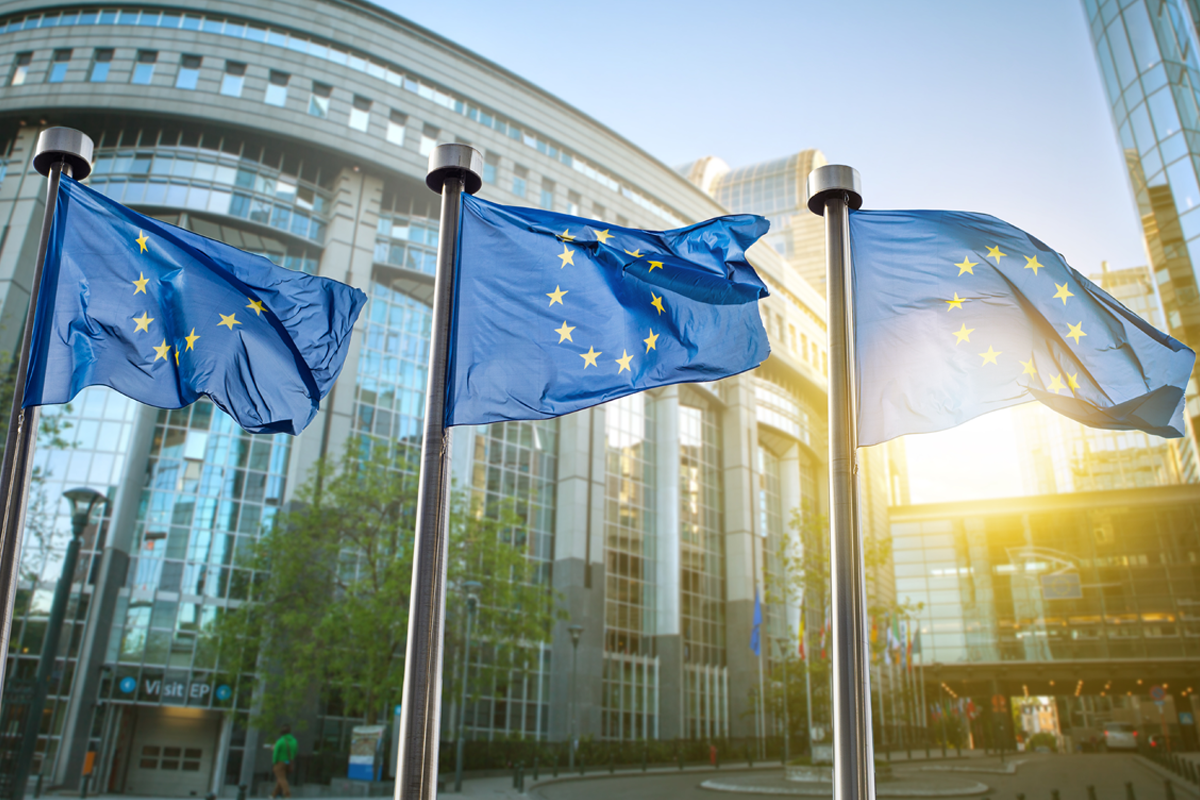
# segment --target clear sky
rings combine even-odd
[[[1086,275],[1098,271],[1101,259],[1118,268],[1146,264],[1141,233],[1079,0],[862,0],[858,2],[663,0],[625,0],[580,4],[534,0],[440,3],[386,0],[384,6],[500,64],[579,108],[671,166],[714,154],[736,167],[816,146],[833,162],[851,164],[862,173],[865,203],[872,208],[945,208],[991,213],[1036,235]],[[908,438],[914,501],[1019,494],[1020,490],[1011,422],[1003,411],[945,434]]]

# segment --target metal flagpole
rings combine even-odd
[[[33,163],[36,170],[48,179],[46,205],[30,289],[30,298],[16,371],[13,376],[13,399],[0,476],[0,599],[4,605],[0,617],[0,654],[8,652],[20,550],[32,464],[32,451],[38,426],[39,407],[23,408],[25,381],[28,369],[37,301],[55,208],[61,173],[82,180],[90,174],[93,149],[93,141],[81,132],[70,128],[54,127],[43,130],[38,137]],[[0,658],[0,685],[5,684],[5,662]]]
[[[825,217],[830,371],[829,390],[831,580],[833,649],[834,800],[874,800],[875,794],[869,682],[869,654],[866,625],[867,613],[863,551],[859,522],[857,480],[857,417],[851,263],[849,244],[849,211],[862,206],[860,175],[848,166],[828,165],[813,171],[807,181],[808,209]]]
[[[801,611],[804,626],[802,633],[804,653],[805,687],[807,718],[807,739],[809,746],[810,763],[813,752],[813,710],[811,686],[811,673],[812,655],[808,640],[809,621],[807,617],[808,610],[807,595],[808,591],[806,586],[805,595]]]
[[[442,671],[450,475],[450,431],[444,426],[445,396],[462,191],[474,194],[482,187],[482,154],[467,145],[451,143],[438,145],[430,155],[426,184],[442,196],[432,316],[430,355],[421,464],[416,515],[413,569],[395,792],[395,800],[436,800],[437,786]]]

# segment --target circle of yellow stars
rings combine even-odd
[[[975,275],[974,268],[990,259],[996,268],[1000,269],[1001,261],[1009,255],[1002,252],[999,245],[986,246],[986,255],[981,257],[973,253],[966,254],[961,261],[953,264],[958,270],[956,277]],[[1045,385],[1046,390],[1057,394],[1063,391],[1074,392],[1081,388],[1077,373],[1068,373],[1064,371],[1049,376],[1049,383]],[[1069,278],[1062,283],[1053,282],[1057,290],[1050,299],[1059,300],[1067,307],[1069,299],[1076,296],[1069,288],[1070,282]],[[1076,324],[1066,323],[1067,330],[1062,334],[1064,339],[1072,339],[1077,346],[1080,340],[1088,335],[1083,329],[1083,320]],[[981,359],[980,368],[990,364],[1000,366],[999,358],[1004,352],[995,350],[992,344],[988,344],[986,351],[977,354]],[[980,298],[962,297],[954,290],[952,299],[942,300],[946,305],[946,311],[964,310],[964,303]],[[950,330],[955,338],[955,346],[971,342],[970,335],[977,330],[963,323],[958,330]],[[1026,262],[1023,269],[1032,271],[1035,277],[1039,276],[1039,270],[1047,268],[1033,256],[1022,256]],[[1032,353],[1028,361],[1018,360],[1023,368],[1021,376],[1038,377]],[[981,261],[972,261],[973,255]],[[1065,372],[1066,382],[1062,382]]]
[[[567,229],[554,236],[562,243],[563,251],[555,255],[560,261],[559,270],[564,269],[568,266],[576,266],[574,260],[575,250],[570,245],[578,238]],[[597,351],[593,345],[589,344],[587,351],[578,353],[583,362],[581,367],[584,371],[591,367],[600,368],[602,351]],[[563,289],[561,283],[556,283],[553,291],[543,293],[549,300],[547,308],[560,305],[567,309],[567,303],[563,301],[570,294],[570,290]],[[579,347],[573,336],[578,327],[570,325],[567,320],[563,320],[561,325],[553,331],[558,337],[557,344],[570,343]],[[610,359],[618,367],[617,374],[628,372],[633,373],[632,365],[637,353],[630,353],[623,347],[621,357]],[[657,269],[664,269],[664,262],[650,259],[641,253],[639,247],[629,251],[622,248],[624,253],[636,259],[645,259],[650,273]],[[645,346],[644,357],[657,348],[657,343],[661,334],[649,328],[647,337],[641,341]],[[601,230],[589,228],[598,244],[607,245],[609,240],[616,236],[607,229]],[[661,316],[665,311],[664,298],[650,290],[649,304]]]
[[[192,327],[188,335],[181,337],[182,348],[179,344],[172,344],[163,336],[159,345],[151,345],[155,355],[151,362],[153,364],[160,360],[170,361],[172,354],[176,365],[180,363],[180,352],[194,351],[202,336],[196,333],[196,329]],[[156,322],[156,318],[150,316],[148,310],[142,310],[140,315],[129,317],[135,326],[133,333],[145,332],[149,334],[151,324]],[[131,279],[134,295],[143,294],[150,298],[147,288],[153,279],[145,277],[144,271],[139,270],[137,279]],[[226,327],[232,332],[235,326],[241,326],[243,321],[236,319],[237,310],[229,314],[218,313],[221,321],[216,323],[217,327]],[[140,229],[137,236],[134,240],[138,246],[137,255],[149,254],[150,237]],[[247,298],[249,302],[245,308],[254,312],[255,316],[260,316],[267,311],[262,300]]]

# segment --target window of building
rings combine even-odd
[[[313,83],[308,112],[311,115],[323,118],[328,117],[332,87],[328,85],[320,83],[314,81]]]
[[[540,206],[545,209],[549,210],[553,210],[554,204],[555,182],[548,178],[543,178],[539,200]]]
[[[106,82],[113,57],[114,50],[110,48],[99,48],[94,51],[93,60],[89,76],[89,82]]]
[[[500,162],[500,156],[496,153],[489,152],[485,153],[483,177],[484,182],[490,184],[495,184],[497,180],[497,175]]]
[[[592,215],[595,220],[603,220],[606,218],[607,212],[606,208],[602,205],[598,203],[593,203],[592,208]]]
[[[147,85],[151,83],[158,54],[157,51],[138,50],[131,81],[134,84]]]
[[[182,55],[180,65],[175,84],[175,88],[190,90],[195,90],[197,86],[200,68],[202,63],[202,57],[194,55]]]
[[[423,129],[419,147],[419,151],[422,156],[428,156],[436,146],[438,137],[440,130],[433,126],[426,124]]]
[[[522,198],[526,196],[527,189],[528,171],[525,167],[518,165],[514,165],[514,174],[512,188],[512,193],[517,196]]]
[[[65,80],[66,75],[72,53],[72,49],[59,49],[54,51],[51,65],[47,80],[49,83],[59,83]]]
[[[616,220],[616,224],[621,227],[629,227],[629,223],[628,219],[621,215],[617,215]]]
[[[808,339],[806,334],[801,333],[800,339],[801,343],[800,349],[803,360],[807,363],[809,360]]]
[[[230,61],[226,61],[225,73],[222,78],[220,94],[233,97],[241,97],[242,92],[244,85],[245,74],[247,65],[245,63]]]
[[[354,129],[365,132],[368,130],[370,119],[370,112],[372,101],[368,98],[357,95],[355,95],[353,101],[349,119],[349,126]]]
[[[269,80],[264,98],[265,103],[271,105],[281,107],[286,105],[288,86],[290,75],[286,73],[274,70],[271,70],[269,74]]]
[[[9,83],[10,86],[17,86],[25,84],[28,77],[28,70],[32,60],[32,52],[27,52],[23,53],[18,53],[15,58],[14,66]]]
[[[574,191],[568,191],[568,198],[566,210],[568,214],[574,215],[578,216],[581,212],[581,206],[582,200],[580,194]]]
[[[387,126],[386,137],[387,141],[398,146],[403,146],[405,139],[405,131],[407,123],[407,115],[395,109],[391,109],[389,115]]]

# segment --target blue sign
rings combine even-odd
[[[1191,725],[1195,724],[1194,716],[1192,712],[1187,712],[1181,711],[1178,715],[1180,724]]]
[[[394,716],[401,716],[402,704],[397,704],[394,708]]]
[[[218,701],[224,701],[229,699],[232,694],[232,689],[227,685],[221,685],[216,688],[215,696]]]
[[[121,692],[128,694],[134,692],[137,687],[137,682],[135,678],[131,677],[124,677],[119,683],[119,688]]]
[[[1166,695],[1166,693],[1162,686],[1153,686],[1150,691],[1150,695],[1155,702],[1164,702]]]

